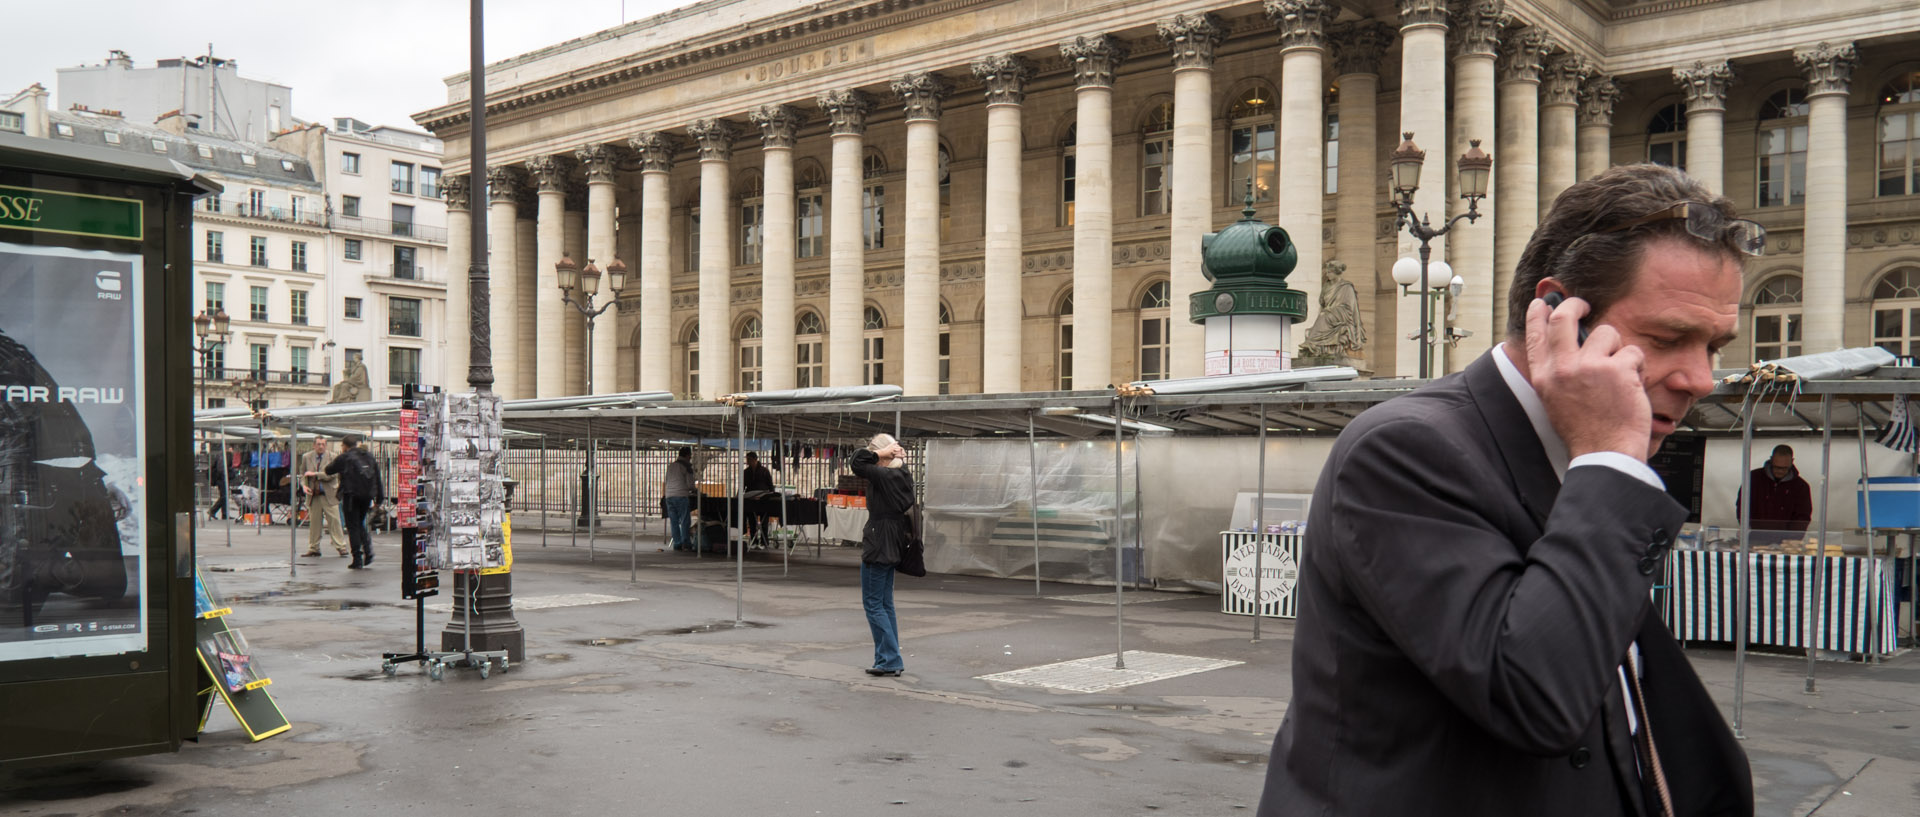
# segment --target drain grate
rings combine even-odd
[[[207,569],[211,572],[239,572],[270,569],[283,570],[289,569],[289,564],[285,562],[271,561],[262,561],[260,562],[242,562],[222,564],[208,564]]]
[[[1124,603],[1128,605],[1153,603],[1184,600],[1198,598],[1195,594],[1176,593],[1159,591],[1129,591],[1125,593]],[[1078,603],[1106,605],[1112,606],[1116,603],[1115,594],[1111,592],[1044,597],[1049,600]]]
[[[976,680],[1085,693],[1099,692],[1240,665],[1245,662],[1139,651],[1125,651],[1126,669],[1115,669],[1115,656],[1110,654],[980,676]]]
[[[514,597],[513,606],[515,610],[538,610],[632,601],[637,600],[632,598],[590,593],[578,593],[543,596]],[[454,609],[452,604],[429,604],[426,609],[437,612],[450,612]]]

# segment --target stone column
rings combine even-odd
[[[1452,28],[1455,44],[1454,116],[1446,164],[1429,163],[1457,174],[1457,158],[1469,150],[1473,140],[1479,140],[1483,150],[1494,147],[1496,136],[1496,64],[1501,32],[1512,22],[1502,0],[1480,0],[1462,9]],[[1449,353],[1439,356],[1457,369],[1474,360],[1504,336],[1494,321],[1494,304],[1504,300],[1506,293],[1497,289],[1494,268],[1495,204],[1499,197],[1493,182],[1502,177],[1502,163],[1496,160],[1487,198],[1478,204],[1483,217],[1474,224],[1460,223],[1451,238],[1451,265],[1464,284],[1463,296],[1454,304],[1457,327],[1472,332]],[[1453,213],[1463,212],[1467,204],[1455,197],[1448,202]],[[1446,301],[1435,302],[1444,310]]]
[[[586,231],[585,254],[604,272],[617,256],[615,244],[615,173],[618,156],[617,147],[598,143],[577,150],[577,157],[585,171],[587,180]],[[592,362],[594,394],[611,394],[617,391],[619,331],[617,310],[608,310],[595,323]],[[612,302],[619,296],[611,290],[610,280],[604,278],[595,305]]]
[[[677,140],[665,132],[644,132],[631,137],[629,144],[640,161],[642,204],[640,286],[641,293],[639,362],[640,372],[638,388],[642,391],[673,391],[672,368],[670,222],[670,180]]]
[[[526,161],[526,168],[537,187],[536,250],[534,266],[535,287],[529,300],[534,306],[536,327],[534,348],[537,367],[534,396],[541,399],[566,396],[566,350],[564,340],[564,324],[572,308],[565,304],[558,286],[556,265],[563,257],[565,196],[570,168],[563,158],[556,156],[537,156]]]
[[[1517,263],[1539,222],[1539,86],[1543,60],[1554,49],[1543,30],[1524,28],[1506,38],[1497,64],[1499,101],[1495,188],[1491,188],[1494,202],[1495,223],[1493,324],[1504,339],[1508,322],[1508,297]]]
[[[805,121],[802,113],[786,105],[764,105],[748,114],[761,131],[763,138],[763,206],[762,285],[763,387],[767,390],[786,390],[796,387],[795,304],[796,206],[793,155],[798,129]]]
[[[1345,277],[1358,287],[1364,326],[1368,329],[1367,368],[1374,370],[1385,356],[1374,350],[1392,348],[1392,339],[1377,320],[1384,310],[1376,309],[1376,234],[1382,185],[1377,147],[1379,68],[1383,55],[1396,39],[1395,27],[1372,19],[1333,26],[1329,31],[1336,67],[1341,143],[1347,147],[1339,158],[1336,206],[1335,257],[1346,265]]]
[[[1687,110],[1685,170],[1715,194],[1724,194],[1724,123],[1726,94],[1734,79],[1730,66],[1725,60],[1713,62],[1697,61],[1690,66],[1673,69],[1673,75],[1685,95]]]
[[[537,257],[537,192],[532,184],[522,185],[517,201],[516,242],[517,257],[516,270],[516,286],[520,294],[519,310],[513,314],[517,343],[521,350],[517,356],[520,389],[519,398],[533,398],[537,390],[537,323],[535,318],[538,302]]]
[[[447,324],[444,374],[440,382],[445,390],[464,391],[470,362],[470,349],[464,329],[464,320],[469,311],[470,294],[468,272],[471,261],[470,243],[472,224],[470,204],[472,190],[469,175],[448,175],[443,178],[442,189],[448,212],[447,289]]]
[[[1561,54],[1552,58],[1544,69],[1540,117],[1540,165],[1539,214],[1544,217],[1556,197],[1577,180],[1577,109],[1579,93],[1586,80],[1595,71],[1592,63],[1577,54]]]
[[[891,90],[902,100],[906,122],[905,219],[905,245],[903,255],[903,346],[901,384],[907,396],[938,394],[938,329],[940,244],[940,212],[939,134],[942,99],[951,92],[951,84],[936,73],[912,72],[891,83]]]
[[[1288,278],[1289,287],[1303,291],[1311,310],[1318,310],[1324,246],[1325,145],[1324,64],[1327,48],[1325,25],[1337,12],[1324,0],[1265,0],[1264,8],[1269,19],[1280,31],[1281,57],[1281,105],[1279,127],[1281,165],[1278,183],[1279,214],[1277,224],[1288,231],[1295,244],[1300,272]],[[1290,357],[1292,349],[1282,350]]]
[[[734,390],[732,374],[736,369],[733,359],[730,327],[731,281],[731,155],[735,132],[728,120],[715,118],[697,121],[687,131],[699,148],[701,221],[698,239],[700,248],[698,321],[701,343],[700,367],[701,399],[716,399]]]
[[[1212,131],[1213,116],[1212,65],[1217,44],[1224,38],[1226,27],[1212,14],[1180,14],[1156,24],[1159,37],[1170,47],[1174,73],[1173,144],[1168,182],[1170,222],[1170,269],[1169,372],[1174,379],[1204,375],[1205,327],[1187,320],[1187,305],[1192,294],[1210,288],[1202,271],[1201,238],[1212,230],[1213,194],[1215,187],[1215,167]]]
[[[1598,75],[1589,80],[1582,88],[1579,97],[1579,122],[1576,176],[1579,181],[1589,179],[1607,170],[1611,164],[1610,143],[1613,108],[1620,95],[1619,87],[1609,75]]]
[[[1414,212],[1442,219],[1448,210],[1450,180],[1445,171],[1448,162],[1439,154],[1448,141],[1446,104],[1447,84],[1446,44],[1449,18],[1446,0],[1397,0],[1401,21],[1400,36],[1402,45],[1400,107],[1400,131],[1413,131],[1416,142],[1427,146],[1429,157],[1413,206]],[[1395,371],[1402,376],[1418,376],[1420,347],[1418,341],[1420,304],[1415,295],[1396,298],[1395,339]],[[1417,257],[1418,244],[1403,228],[1397,235],[1397,257]],[[1432,259],[1447,258],[1445,237],[1431,241]]]
[[[1073,380],[1076,389],[1101,389],[1117,381],[1112,364],[1113,318],[1113,189],[1112,160],[1113,136],[1111,96],[1117,66],[1127,57],[1128,49],[1110,34],[1081,35],[1058,46],[1075,73],[1077,138],[1076,145],[1073,297],[1075,306]]]
[[[1022,109],[1025,86],[1033,70],[1018,56],[1008,54],[979,58],[972,63],[972,72],[982,82],[987,103],[986,176],[984,211],[984,321],[983,393],[1003,394],[1021,391],[1022,303],[1021,278],[1023,239],[1021,204],[1022,188]]]
[[[1804,248],[1803,252],[1805,351],[1810,354],[1837,350],[1845,346],[1847,189],[1847,97],[1852,72],[1859,62],[1854,43],[1823,43],[1795,50],[1793,58],[1806,77],[1809,112]],[[1856,341],[1864,345],[1870,337],[1862,331]]]
[[[510,166],[496,166],[488,169],[489,293],[493,318],[490,322],[492,359],[495,376],[494,390],[507,399],[527,397],[519,376],[518,358],[521,352],[517,334],[517,316],[523,307],[518,286],[517,200],[522,178],[520,171]]]
[[[580,395],[587,393],[587,380],[585,317],[571,307],[566,307],[561,324],[564,331],[566,395]],[[566,253],[584,266],[587,260],[587,225],[588,193],[584,184],[576,180],[569,180],[566,196],[566,206],[563,221],[563,245]],[[607,283],[603,277],[601,295],[605,295]],[[605,262],[596,262],[596,266],[604,269]],[[597,380],[594,388],[599,389]]]
[[[827,381],[833,387],[861,385],[864,290],[864,253],[861,222],[862,168],[865,129],[871,102],[860,91],[848,89],[823,93],[816,100],[831,122],[832,157],[829,220],[829,304],[827,326]]]

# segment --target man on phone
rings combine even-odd
[[[1555,815],[1752,815],[1750,767],[1715,706],[1648,599],[1686,514],[1645,461],[1712,387],[1713,355],[1735,337],[1744,258],[1765,246],[1760,225],[1734,218],[1731,204],[1674,168],[1645,164],[1613,168],[1562,192],[1531,239],[1514,272],[1506,340],[1463,370],[1368,411],[1342,432],[1323,469],[1310,513],[1293,660],[1293,697],[1272,751],[1260,815],[1550,814]],[[1565,298],[1556,310],[1543,301],[1551,293]]]

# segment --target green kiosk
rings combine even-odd
[[[0,132],[0,692],[0,769],[173,751],[199,731],[201,671],[195,648],[191,340],[192,201],[220,188],[167,158]]]

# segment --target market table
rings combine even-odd
[[[1751,586],[1748,629],[1748,644],[1819,649],[1864,655],[1892,653],[1896,645],[1897,620],[1894,602],[1894,560],[1857,557],[1754,553],[1749,555]],[[1678,640],[1732,643],[1735,626],[1737,575],[1740,553],[1728,550],[1673,550],[1668,561],[1666,599],[1661,611]],[[1825,560],[1824,592],[1816,593],[1816,561]],[[1815,637],[1808,639],[1810,618]]]

